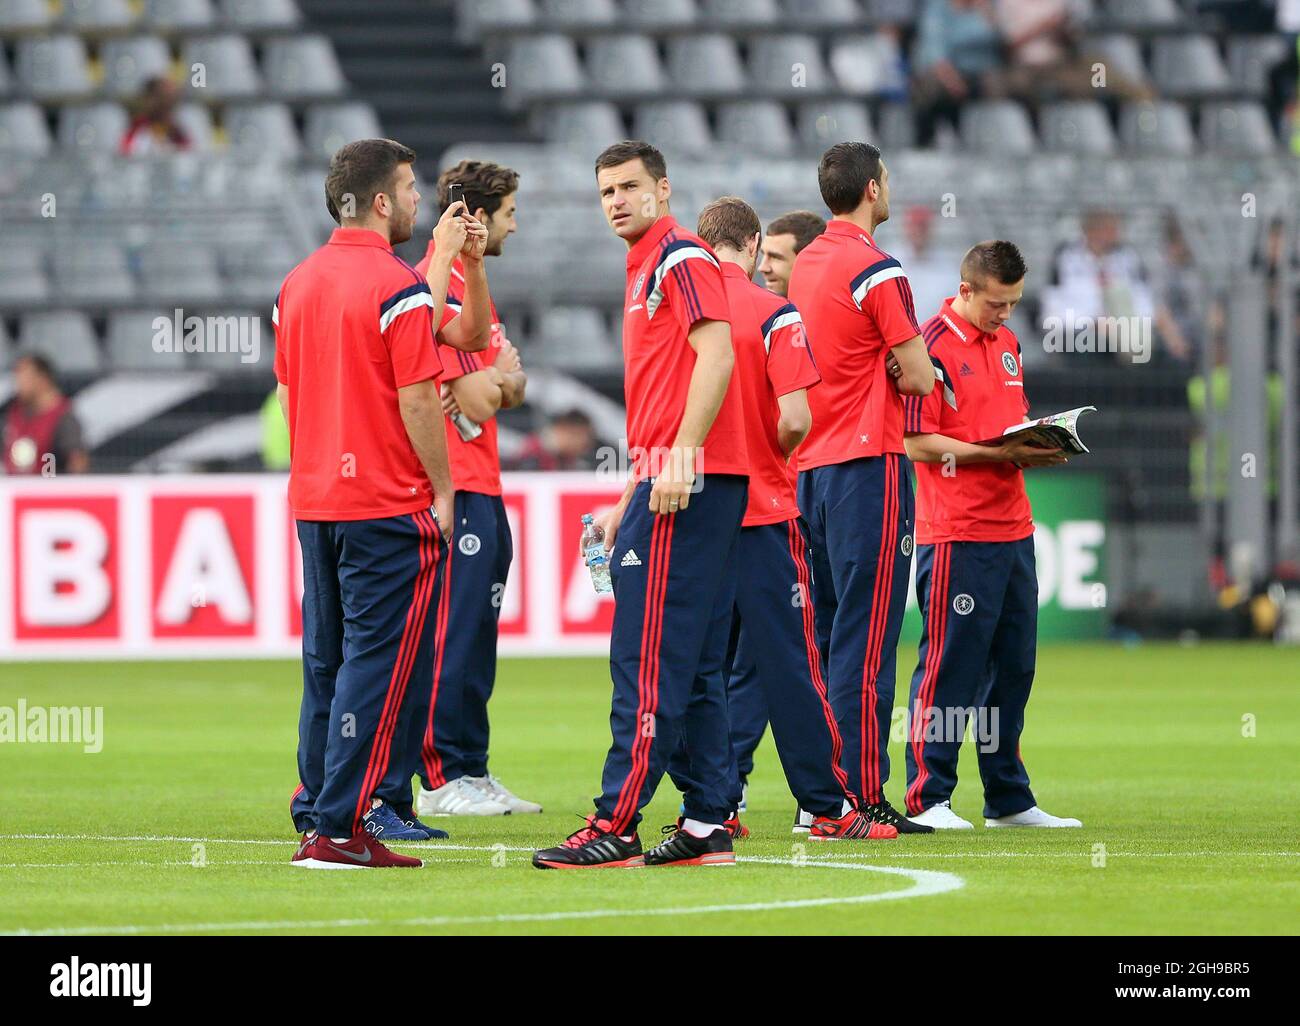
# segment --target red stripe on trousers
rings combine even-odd
[[[876,676],[878,675],[892,596],[892,577],[894,538],[897,532],[897,460],[885,453],[885,483],[881,541],[878,553],[873,593],[872,610],[863,670],[862,689],[864,693],[860,726],[861,754],[860,765],[862,796],[867,803],[879,802],[879,731],[876,713],[877,697]]]
[[[913,711],[911,744],[917,768],[917,776],[908,790],[906,800],[908,810],[914,815],[923,811],[920,805],[922,790],[928,776],[924,760],[924,712],[930,706],[940,666],[946,628],[948,577],[950,543],[937,543],[931,579],[926,625],[928,645],[924,672]]]
[[[666,593],[672,524],[676,514],[654,514],[642,642],[642,662],[639,675],[638,702],[629,776],[625,781],[611,818],[616,833],[622,833],[635,814],[641,789],[648,774],[649,755],[657,728],[653,722],[649,736],[644,733],[645,716],[653,717],[657,714],[659,665],[662,635],[663,605]]]
[[[803,631],[811,681],[821,703],[823,714],[830,733],[832,744],[832,771],[842,790],[849,795],[849,785],[847,775],[840,765],[842,750],[842,741],[834,715],[829,703],[827,688],[821,672],[819,651],[815,638],[815,626],[811,590],[811,579],[804,552],[803,538],[795,520],[787,521],[790,553],[795,566],[803,604]]]
[[[448,564],[444,571],[444,581],[438,609],[435,637],[436,652],[427,728],[422,740],[422,752],[424,767],[432,788],[436,789],[447,782],[443,775],[443,762],[436,746],[434,720],[440,684],[451,600],[451,579],[453,562],[449,553]]]
[[[391,751],[392,738],[418,646],[419,636],[423,629],[439,558],[436,544],[437,528],[427,512],[418,512],[412,516],[420,533],[420,556],[421,566],[416,579],[412,602],[409,607],[397,655],[363,783],[354,816],[353,832],[359,832],[374,790],[387,770]]]

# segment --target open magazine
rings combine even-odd
[[[1083,443],[1078,434],[1077,423],[1082,414],[1097,411],[1092,405],[1028,421],[1008,427],[1000,438],[992,441],[1001,442],[1015,436],[1022,437],[1034,444],[1045,448],[1060,449],[1073,454],[1088,453],[1089,449]]]

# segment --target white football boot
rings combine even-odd
[[[463,776],[431,791],[426,790],[421,786],[418,793],[417,806],[419,816],[437,817],[458,815],[471,816],[501,816],[510,814],[511,809],[484,790],[475,778]]]
[[[907,817],[910,821],[917,824],[931,827],[936,830],[963,830],[974,829],[973,824],[956,815],[951,809],[949,801],[943,801],[928,808],[918,815]]]
[[[489,772],[484,778],[469,778],[486,794],[493,800],[503,805],[513,814],[540,814],[544,809],[540,804],[522,799],[514,794],[497,778]]]
[[[792,834],[803,834],[810,833],[813,821],[813,815],[801,808],[797,807],[792,829]]]
[[[1035,805],[1030,808],[1017,814],[995,818],[986,818],[985,826],[989,828],[1016,827],[1061,828],[1077,828],[1082,826],[1081,820],[1073,818],[1063,818],[1050,815]]]

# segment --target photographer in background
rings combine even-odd
[[[3,436],[4,470],[8,475],[36,475],[53,476],[58,473],[85,473],[90,469],[81,423],[71,409],[71,400],[64,395],[58,384],[55,368],[47,358],[37,353],[26,353],[18,357],[13,367],[15,397],[5,418]]]

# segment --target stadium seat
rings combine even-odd
[[[42,254],[38,249],[21,246],[2,246],[0,250],[0,307],[20,307],[43,303],[49,299],[51,290]]]
[[[221,14],[226,24],[238,30],[253,33],[274,30],[292,29],[301,23],[301,15],[294,0],[222,0]]]
[[[211,0],[145,0],[142,24],[167,34],[208,29],[214,26],[216,19]]]
[[[1041,134],[1045,149],[1086,154],[1112,154],[1116,148],[1115,136],[1105,108],[1097,101],[1073,101],[1049,105],[1043,109],[1040,120]]]
[[[128,29],[134,23],[136,16],[128,0],[62,0],[62,24],[68,29],[84,35],[108,32],[118,32]]]
[[[119,371],[144,371],[168,369],[174,366],[171,356],[157,353],[153,350],[152,343],[155,332],[154,321],[162,317],[170,323],[174,317],[174,310],[157,309],[153,310],[135,310],[115,312],[109,315],[105,339],[105,346],[107,361],[111,369]]]
[[[573,40],[567,36],[549,34],[517,38],[511,41],[505,63],[507,79],[506,100],[517,103],[540,97],[553,96],[570,96],[583,91],[585,80]]]
[[[25,39],[19,42],[16,49],[15,72],[18,81],[30,95],[39,100],[52,101],[86,96],[94,89],[91,81],[85,42],[78,36],[65,34]]]
[[[784,21],[793,26],[811,26],[819,28],[855,28],[862,24],[862,12],[853,0],[783,0]]]
[[[10,370],[15,353],[10,333],[3,319],[0,319],[0,372]],[[4,284],[0,281],[0,304],[4,303]]]
[[[228,106],[224,114],[223,123],[232,153],[271,154],[291,159],[299,157],[301,146],[290,109],[283,103],[268,101]]]
[[[155,240],[140,251],[140,295],[150,301],[179,304],[221,301],[224,292],[215,255],[209,247],[189,241],[161,241]]]
[[[687,154],[702,154],[710,150],[714,143],[705,113],[697,103],[687,100],[668,100],[639,104],[634,115],[633,136],[650,142],[660,149]]]
[[[269,316],[269,312],[249,309],[223,309],[208,312],[212,317],[245,319],[251,324],[255,319],[258,323],[258,357],[256,361],[245,362],[241,353],[202,350],[186,354],[187,363],[192,367],[224,374],[240,374],[244,373],[266,375],[271,371],[274,359],[274,329]],[[235,345],[235,340],[231,338],[227,345]]]
[[[383,137],[383,132],[374,109],[367,104],[359,102],[314,105],[306,111],[304,135],[308,158],[328,161],[343,144],[356,139]]]
[[[464,41],[477,40],[486,27],[495,33],[516,31],[533,27],[537,17],[532,0],[458,0],[456,20],[458,38]]]
[[[665,83],[657,50],[652,40],[645,36],[632,35],[620,37],[599,37],[588,43],[587,68],[591,91],[596,95],[609,96],[635,96],[656,95],[664,91]]]
[[[1177,28],[1183,17],[1175,0],[1107,0],[1102,16],[1104,21],[1132,31],[1156,31]]]
[[[1148,81],[1147,71],[1138,41],[1132,35],[1122,34],[1104,34],[1091,37],[1085,40],[1081,48],[1084,54],[1103,63],[1108,71],[1114,71],[1124,78],[1135,83],[1144,83]]]
[[[720,105],[718,112],[718,138],[721,143],[736,146],[756,154],[787,155],[794,149],[794,141],[786,111],[780,104],[766,101],[735,101]]]
[[[129,268],[126,256],[117,244],[103,239],[79,239],[55,246],[52,259],[54,284],[59,295],[72,303],[96,304],[129,301],[136,292],[135,282]]]
[[[751,27],[758,27],[778,24],[782,18],[776,0],[699,0],[701,20],[723,27],[729,31]]]
[[[1181,104],[1169,100],[1150,103],[1132,103],[1125,106],[1120,113],[1120,139],[1125,148],[1138,153],[1178,155],[1190,155],[1194,147],[1194,137],[1186,108]]]
[[[863,0],[867,24],[902,28],[913,25],[917,19],[922,0]]]
[[[7,35],[16,35],[38,31],[50,27],[53,20],[53,14],[49,5],[43,0],[0,0],[0,33]]]
[[[195,98],[207,101],[219,101],[253,96],[261,91],[261,81],[248,40],[241,35],[225,34],[190,39],[183,45],[181,61],[187,80],[193,84],[201,67],[203,86],[196,86],[192,93]]]
[[[263,68],[268,91],[273,96],[296,99],[314,99],[340,95],[346,91],[346,81],[340,67],[331,41],[322,34],[272,40],[266,44],[263,59]]]
[[[877,112],[877,128],[882,148],[887,152],[911,149],[916,145],[916,125],[910,108],[907,104],[899,102],[881,104]]]
[[[31,156],[43,156],[49,152],[52,145],[50,133],[43,110],[35,104],[26,101],[0,106],[0,153],[19,153]]]
[[[983,101],[969,104],[962,110],[960,133],[963,144],[972,151],[1013,155],[1026,155],[1034,153],[1037,147],[1033,128],[1025,109],[1019,104],[1012,101]]]
[[[12,90],[12,77],[9,68],[9,64],[3,47],[0,47],[0,97],[5,97],[9,95]]]
[[[194,103],[183,103],[178,105],[175,118],[190,138],[192,149],[196,152],[210,152],[214,147],[214,135],[211,109],[202,104]]]
[[[831,41],[829,65],[842,91],[852,96],[866,96],[880,92],[891,69],[888,64],[892,54],[880,36],[872,35],[850,35]]]
[[[101,369],[103,362],[92,324],[86,314],[78,311],[32,312],[23,317],[18,340],[19,352],[34,351],[47,356],[58,372],[93,373]]]
[[[1229,40],[1227,61],[1231,79],[1242,92],[1255,97],[1263,97],[1268,90],[1268,71],[1286,55],[1287,42],[1282,36],[1239,36]]]
[[[674,39],[668,43],[668,76],[681,94],[700,96],[730,96],[743,94],[747,89],[746,79],[734,40],[725,35],[707,33]]]
[[[805,101],[797,110],[797,132],[800,145],[820,153],[835,143],[849,140],[862,141],[873,140],[874,134],[868,112],[863,104],[850,100],[835,100],[831,101]]]
[[[698,18],[698,14],[694,0],[623,0],[623,14],[625,22],[629,27],[647,31],[686,28],[695,24]]]
[[[59,145],[66,151],[80,153],[113,153],[118,149],[129,122],[128,113],[116,102],[97,102],[93,103],[66,105],[61,109],[58,130]]]
[[[284,279],[301,258],[286,240],[273,240],[264,245],[250,246],[238,242],[222,247],[222,268],[226,278],[227,290],[237,302],[253,304],[272,304]]]
[[[1162,96],[1173,98],[1193,98],[1218,95],[1231,91],[1232,83],[1214,40],[1207,36],[1191,35],[1155,39],[1152,44],[1152,72],[1155,83]]]
[[[560,31],[596,28],[613,25],[617,20],[617,10],[613,0],[541,0],[538,18],[542,26],[547,30]]]
[[[170,74],[171,56],[165,41],[156,36],[134,36],[107,40],[101,49],[100,59],[104,74],[102,90],[109,97],[120,99],[136,96],[150,77]]]
[[[551,104],[535,112],[533,119],[534,128],[549,142],[580,150],[597,152],[611,141],[624,138],[627,133],[617,107],[606,101],[582,101],[578,102]]]
[[[825,92],[831,83],[825,66],[819,44],[812,36],[798,34],[760,36],[751,43],[748,70],[752,86],[758,92],[779,95],[796,96]]]
[[[600,311],[589,306],[548,306],[540,313],[537,329],[530,341],[539,351],[541,363],[568,366],[584,369],[598,369],[616,365],[622,358]]]
[[[1265,110],[1258,102],[1238,102],[1234,103],[1207,103],[1202,107],[1200,139],[1208,149],[1238,157],[1256,157],[1269,155],[1277,149],[1277,141]]]

